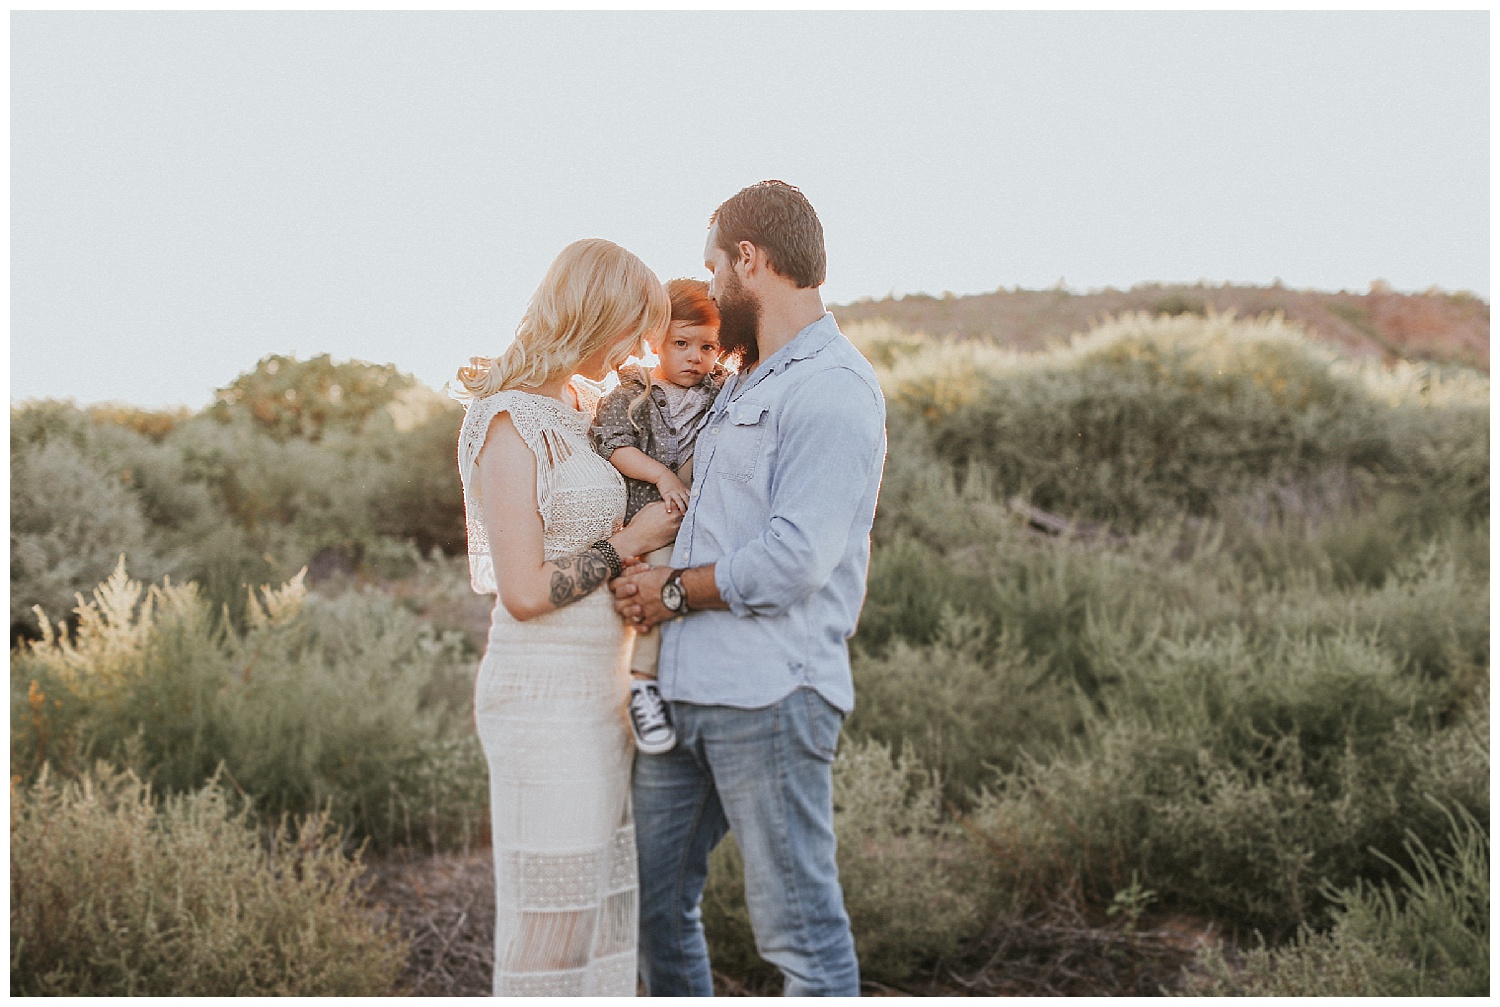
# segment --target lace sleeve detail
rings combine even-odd
[[[461,429],[458,445],[458,462],[464,498],[471,586],[476,593],[498,593],[490,537],[483,519],[481,493],[476,470],[477,460],[494,419],[502,413],[509,413],[516,428],[535,457],[537,464],[538,511],[544,523],[548,523],[553,493],[555,470],[573,451],[536,402],[535,397],[509,392],[500,392],[470,402]]]

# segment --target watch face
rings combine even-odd
[[[664,584],[661,591],[661,599],[664,606],[671,611],[680,611],[684,598],[682,589],[679,582],[673,578]]]

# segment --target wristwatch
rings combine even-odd
[[[683,569],[674,569],[662,586],[660,596],[663,607],[676,615],[686,614],[690,610],[688,605],[686,592],[681,579]]]

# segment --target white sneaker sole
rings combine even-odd
[[[677,740],[674,734],[663,742],[649,743],[645,742],[639,735],[634,735],[635,743],[637,750],[645,754],[661,754],[671,750],[676,746]]]

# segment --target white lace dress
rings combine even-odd
[[[522,623],[514,620],[497,600],[476,685],[476,720],[489,765],[497,910],[493,990],[496,996],[634,996],[636,991],[637,889],[635,843],[628,801],[633,750],[626,714],[629,687],[627,635],[603,588],[568,606]],[[589,416],[550,398],[512,390],[470,402],[459,440],[459,462],[467,513],[471,581],[476,592],[497,592],[492,553],[481,511],[475,463],[493,418],[505,410],[537,459],[538,509],[543,520],[545,557],[550,560],[578,553],[620,527],[627,499],[623,479],[589,446]],[[598,398],[590,387],[575,383],[585,410]]]

